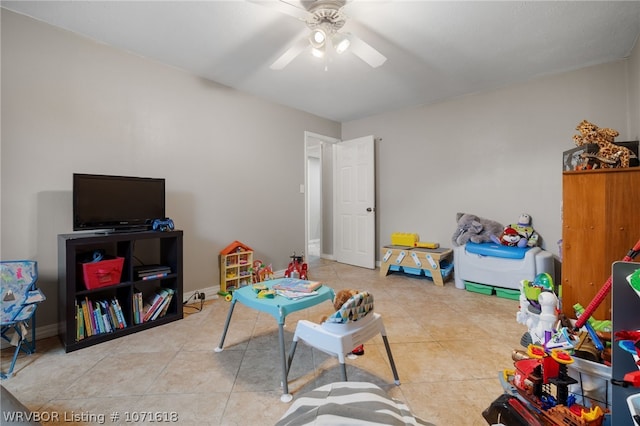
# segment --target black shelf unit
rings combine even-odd
[[[140,331],[178,320],[183,318],[183,232],[179,230],[164,232],[150,231],[134,232],[58,234],[59,328],[59,335],[67,353]],[[110,300],[115,297],[119,301],[127,324],[125,328],[88,337],[78,340],[76,334],[76,304],[87,298],[95,300]],[[102,251],[105,255],[124,258],[120,283],[108,286],[89,290],[85,288],[80,260],[96,250]],[[171,288],[174,292],[166,314],[152,321],[134,325],[133,316],[133,293],[141,291],[146,298],[160,288]],[[163,277],[146,280],[137,280],[134,274],[134,266],[155,264],[163,265],[171,267],[171,273]]]

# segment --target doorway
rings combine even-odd
[[[375,248],[376,238],[374,137],[370,136],[345,141],[305,131],[305,247],[305,256],[310,260],[326,259],[368,268],[375,269]]]
[[[305,132],[305,255],[310,262],[322,258],[332,260],[333,254],[333,145],[340,140],[310,132]]]

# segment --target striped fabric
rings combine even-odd
[[[415,417],[404,403],[392,399],[379,387],[371,383],[359,382],[338,382],[322,386],[302,395],[296,399],[289,409],[276,424],[276,426],[321,425],[356,425],[360,426],[373,425],[433,425]]]
[[[374,309],[373,295],[365,291],[364,291],[350,297],[342,306],[342,307],[329,317],[326,321],[332,323],[346,323],[350,321],[357,321],[365,316]]]

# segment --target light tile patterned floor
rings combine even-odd
[[[88,424],[81,415],[91,415],[97,424],[102,414],[107,424],[127,424],[126,413],[157,413],[176,412],[180,424],[207,425],[266,425],[275,423],[290,405],[280,402],[280,369],[277,340],[278,330],[273,318],[237,304],[223,352],[213,352],[219,342],[229,304],[220,298],[206,302],[203,312],[185,306],[185,319],[81,350],[65,354],[57,337],[38,341],[38,352],[30,356],[20,356],[13,377],[3,381],[3,385],[32,410],[44,413],[57,413],[63,424]],[[418,417],[438,425],[486,425],[480,413],[503,391],[497,379],[499,371],[512,365],[511,351],[518,347],[524,328],[514,321],[519,302],[455,289],[452,279],[440,288],[430,280],[395,273],[383,278],[379,272],[322,260],[310,261],[310,279],[321,280],[335,289],[352,288],[371,291],[374,295],[376,311],[382,314],[402,384],[395,387],[381,338],[377,338],[365,345],[365,355],[348,361],[349,380],[373,382],[387,391],[389,395],[408,404]],[[300,343],[291,368],[289,388],[294,397],[321,385],[340,380],[340,371],[335,360]],[[285,338],[288,348],[297,320],[302,318],[318,321],[333,309],[329,302],[287,317]],[[3,369],[9,361],[10,350],[2,350]],[[120,419],[114,423],[111,413],[119,413]],[[79,420],[65,423],[65,418]],[[159,424],[148,421],[136,424]]]

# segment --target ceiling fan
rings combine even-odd
[[[292,45],[277,59],[269,67],[274,70],[281,70],[302,52],[310,48],[313,55],[317,57],[322,57],[328,54],[331,49],[340,54],[348,50],[375,69],[380,66],[388,59],[374,48],[352,33],[340,31],[346,23],[347,17],[342,11],[348,0],[330,0],[300,1],[302,7],[290,3],[284,0],[278,2],[260,3],[264,5],[269,5],[282,12],[305,22],[310,31],[309,35],[298,40]]]

